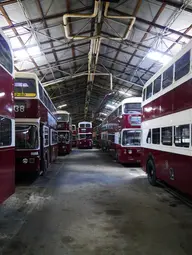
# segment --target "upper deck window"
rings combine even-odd
[[[158,93],[161,89],[161,76],[159,76],[159,77],[155,79],[154,84],[153,94],[154,94]]]
[[[124,113],[126,114],[136,112],[141,112],[141,103],[125,103],[123,107],[124,109]]]
[[[143,91],[143,95],[142,98],[144,102],[145,100],[145,95],[146,89],[144,89]]]
[[[0,35],[0,63],[8,72],[12,73],[13,71],[13,65],[12,56],[10,48],[8,44],[2,35]]]
[[[180,59],[176,61],[175,66],[175,78],[176,82],[178,80],[187,74],[188,74],[188,73],[190,69],[190,51],[189,51],[183,55]]]
[[[119,106],[119,116],[123,115],[122,114],[122,106],[123,105]]]
[[[147,88],[146,95],[146,99],[150,98],[152,95],[152,84],[150,84]]]
[[[92,126],[90,124],[86,124],[86,128],[90,128]]]
[[[173,80],[173,65],[167,69],[163,74],[163,76],[162,87],[165,88],[172,84]]]
[[[68,122],[69,120],[69,115],[67,114],[58,114],[56,115],[57,121],[61,121]]]
[[[34,79],[22,78],[17,78],[15,79],[14,88],[14,96],[17,97],[36,97],[36,84]]]

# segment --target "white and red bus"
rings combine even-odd
[[[48,168],[49,164],[55,160],[57,156],[58,152],[58,145],[56,125],[56,119],[54,115],[56,109],[53,104],[46,91],[43,87],[38,78],[34,73],[29,73],[19,72],[15,74],[15,82],[14,91],[15,101],[16,141],[16,172],[31,173],[35,173],[43,174]]]
[[[78,125],[78,133],[77,146],[79,149],[83,148],[92,149],[93,144],[92,135],[92,122],[82,121],[84,122],[79,122]]]
[[[63,155],[68,154],[71,152],[72,148],[72,121],[71,116],[69,112],[60,110],[61,111],[57,111],[56,115],[57,121],[58,139],[59,153],[59,155]]]
[[[72,124],[72,147],[76,147],[77,145],[77,129],[75,124]]]
[[[13,58],[11,48],[9,43],[7,39],[0,30],[0,78],[0,138],[0,204],[11,195],[14,193],[15,187],[15,132],[14,109],[14,103],[13,94],[14,88],[13,83],[14,85],[13,78]]]
[[[143,111],[142,134],[143,158],[143,169],[147,172],[149,181],[152,185],[156,184],[157,179],[161,180],[184,193],[192,194],[192,169],[191,165],[192,161],[192,89],[192,42],[191,42],[183,48],[176,57],[170,61],[168,65],[159,70],[145,85],[143,91],[143,100],[142,105]]]
[[[131,97],[133,98],[128,98],[122,101],[112,113],[106,118],[102,124],[101,131],[101,145],[103,150],[109,150],[117,161],[122,164],[133,163],[141,163],[141,103],[142,99],[139,97]]]

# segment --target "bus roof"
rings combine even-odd
[[[190,42],[183,47],[184,48],[180,50],[167,65],[164,66],[149,79],[145,84],[143,88],[144,89],[150,84],[157,78],[165,71],[171,66],[186,53],[190,50],[192,49],[192,39]]]

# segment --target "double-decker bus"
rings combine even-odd
[[[141,103],[142,99],[139,97],[131,97],[133,98],[128,98],[122,101],[112,113],[103,121],[101,129],[101,145],[103,150],[110,151],[112,155],[118,162],[123,164],[132,163],[141,163]]]
[[[142,105],[143,111],[142,134],[143,158],[143,169],[147,172],[149,181],[152,185],[156,184],[157,179],[165,182],[169,185],[187,194],[192,195],[192,165],[191,167],[192,159],[192,86],[192,42],[190,42],[165,66],[160,69],[145,85],[143,91],[143,100]]]
[[[75,124],[72,124],[72,147],[76,147],[77,145],[77,129]]]
[[[15,117],[16,125],[15,129],[16,135],[16,172],[42,174],[48,169],[49,164],[55,160],[57,156],[58,152],[58,146],[56,124],[56,119],[54,115],[56,109],[53,104],[46,91],[35,74],[29,73],[19,72],[15,74],[14,96],[15,98]]]
[[[14,89],[13,82],[13,58],[11,48],[9,43],[7,39],[0,30],[0,92],[0,204],[12,194],[14,193],[15,187],[15,132],[14,109],[14,104],[13,93]]]
[[[101,140],[101,124],[93,128],[93,144],[96,148],[100,148]]]
[[[91,122],[83,121],[84,122],[79,122],[78,125],[78,133],[77,146],[79,149],[83,148],[92,149],[93,144],[92,137],[92,124]]]
[[[72,120],[69,112],[60,110],[61,111],[57,111],[56,115],[57,121],[58,139],[59,153],[59,155],[63,155],[68,154],[71,152],[72,148]]]

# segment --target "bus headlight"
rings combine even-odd
[[[132,154],[132,150],[128,150],[128,154]]]
[[[28,159],[26,158],[25,158],[22,160],[23,164],[27,164],[28,163]]]

